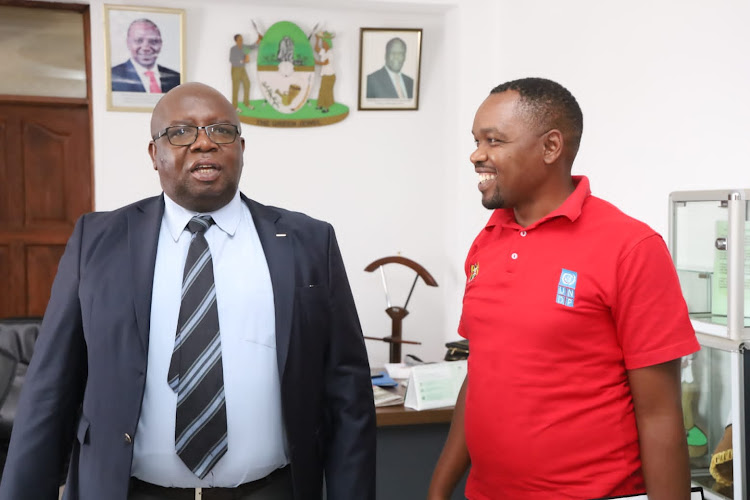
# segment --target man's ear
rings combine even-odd
[[[564,147],[564,139],[561,131],[557,129],[553,129],[545,134],[543,145],[544,149],[544,154],[543,159],[545,163],[549,165],[554,163],[561,157]]]
[[[156,160],[156,145],[154,141],[150,141],[149,143],[148,150],[149,156],[151,157],[154,170],[158,170]]]

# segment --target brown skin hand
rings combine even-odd
[[[466,392],[468,383],[468,375],[460,390],[454,410],[452,421],[447,439],[434,471],[428,491],[428,500],[449,500],[457,484],[470,465],[470,458],[466,444],[464,426],[464,416]]]
[[[202,213],[215,211],[229,203],[237,192],[243,166],[244,138],[239,137],[231,144],[216,144],[209,138],[204,130],[199,130],[197,140],[190,146],[173,146],[165,136],[149,143],[148,149],[154,168],[158,172],[162,188],[167,196],[186,209]],[[170,126],[183,125],[203,126],[220,123],[227,123],[240,126],[237,115],[230,102],[220,93],[211,87],[198,83],[186,83],[175,88],[166,94],[156,105],[151,119],[151,132],[153,136]]]
[[[632,395],[638,431],[642,465],[649,500],[688,500],[690,496],[690,476],[689,457],[685,435],[681,399],[680,358],[669,362],[628,371],[628,377]]]

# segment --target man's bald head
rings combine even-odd
[[[240,125],[235,109],[225,96],[212,87],[198,82],[188,82],[176,87],[163,96],[157,103],[153,111],[151,119],[151,136],[155,135],[166,127],[176,123],[175,120],[181,120],[182,118],[177,110],[181,108],[190,107],[191,103],[208,102],[217,111],[217,115],[233,117],[230,121],[222,120],[224,122]]]

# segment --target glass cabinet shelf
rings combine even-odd
[[[748,198],[750,189],[675,192],[670,195],[669,232],[669,245],[691,318],[697,331],[731,339],[750,339],[750,222],[747,217],[750,213]]]

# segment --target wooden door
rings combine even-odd
[[[49,299],[51,285],[57,270],[57,265],[78,216],[91,210],[93,205],[89,112],[87,103],[43,103],[1,102],[0,107],[0,317],[42,315]]]

